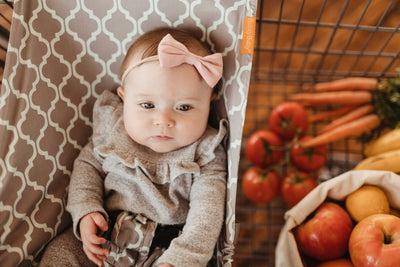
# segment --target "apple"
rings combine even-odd
[[[347,252],[349,238],[353,227],[353,223],[349,215],[344,208],[337,204],[332,202],[323,202],[318,208],[310,217],[296,227],[294,232],[299,251],[315,259],[322,260],[332,260],[344,256]]]
[[[342,258],[333,260],[325,261],[317,265],[317,267],[354,267],[354,266],[350,260],[346,258]]]
[[[374,266],[379,267],[396,267],[400,266],[400,218],[389,214],[374,214],[376,215],[371,215],[360,221],[354,228],[349,240],[349,253],[352,261],[355,267],[370,267]]]

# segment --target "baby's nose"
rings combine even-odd
[[[167,112],[159,112],[156,117],[154,121],[154,123],[156,126],[173,127],[175,124],[175,122],[171,115]]]

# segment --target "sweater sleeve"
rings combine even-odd
[[[91,139],[81,152],[77,159],[75,160],[69,188],[67,207],[67,211],[71,214],[73,222],[73,227],[75,235],[79,238],[79,222],[82,217],[92,212],[100,212],[108,221],[108,216],[103,206],[104,189],[103,182],[104,173],[102,172],[101,163],[94,155],[93,144]]]
[[[190,206],[186,222],[181,235],[171,242],[170,246],[158,260],[159,263],[170,263],[176,267],[185,266],[206,266],[212,255],[221,230],[224,216],[226,185],[226,154],[221,144],[216,150],[216,155],[215,159],[201,168],[200,176],[194,178],[190,195]]]

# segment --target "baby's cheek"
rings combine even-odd
[[[201,120],[197,119],[199,120],[193,120],[192,124],[188,128],[188,135],[195,139],[194,141],[200,138],[204,133],[207,127],[207,120]]]

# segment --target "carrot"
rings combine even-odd
[[[314,114],[309,116],[309,122],[312,123],[319,121],[336,117],[344,114],[354,109],[357,106],[343,106],[335,109],[322,112]]]
[[[359,118],[365,115],[370,113],[374,110],[374,106],[372,105],[364,105],[362,106],[357,108],[347,114],[344,115],[338,118],[327,125],[322,129],[320,133],[328,132],[334,128],[354,120]]]
[[[364,90],[371,91],[376,90],[378,86],[378,82],[377,79],[373,78],[359,77],[348,77],[350,78],[345,78],[343,79],[326,82],[318,83],[313,86],[307,85],[304,86],[305,89],[309,90],[310,87],[315,89],[313,90],[317,91],[329,91],[352,90]]]
[[[351,136],[355,136],[360,134],[371,130],[379,125],[380,121],[379,117],[375,114],[370,114],[364,116],[360,118],[337,127],[328,132],[319,135],[311,139],[301,142],[301,146],[308,147],[316,146],[333,142]]]
[[[370,103],[372,100],[372,96],[370,92],[366,91],[338,91],[336,92],[332,92],[310,93],[299,93],[291,95],[291,100],[302,102],[302,103],[314,106],[318,105],[329,104],[361,104]]]

